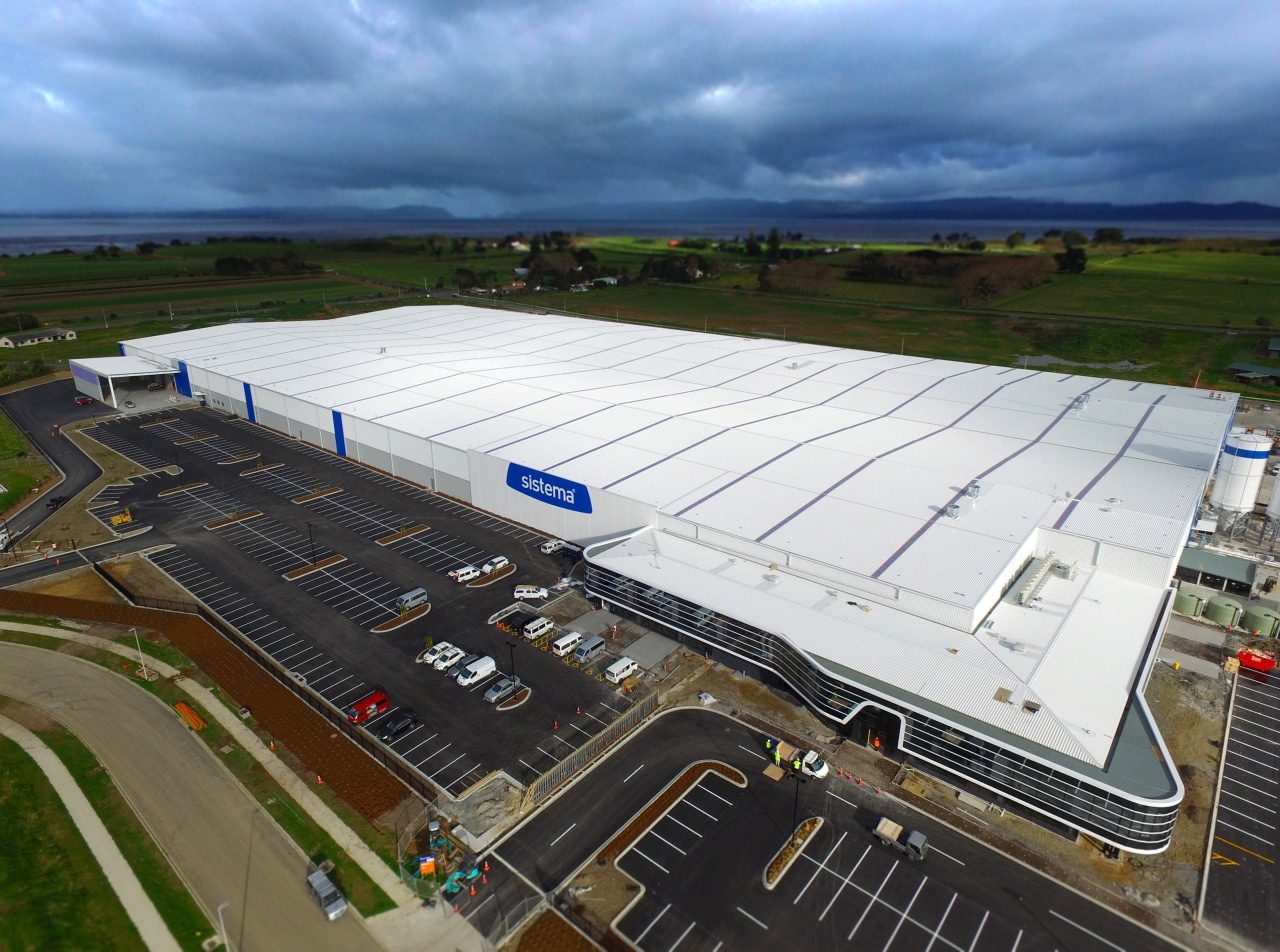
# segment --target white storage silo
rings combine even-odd
[[[1271,447],[1272,440],[1264,435],[1252,433],[1236,434],[1229,435],[1221,455],[1210,499],[1211,505],[1223,512],[1251,512],[1257,500]]]

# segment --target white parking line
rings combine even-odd
[[[1217,825],[1225,827],[1259,842],[1265,844],[1269,847],[1274,847],[1274,838],[1270,838],[1259,836],[1252,832],[1225,822],[1220,816],[1217,821]]]
[[[675,952],[675,950],[692,930],[696,924],[696,921],[692,921],[686,929],[674,943],[669,947],[668,952]]]
[[[671,820],[699,838],[703,838],[703,834],[685,824],[669,813],[666,818]]]
[[[735,907],[738,912],[761,928],[765,930],[769,928],[766,924],[749,913],[741,907]]]
[[[739,744],[738,748],[762,760],[768,760],[768,758],[756,751]]]
[[[666,913],[671,908],[671,904],[667,904],[641,933],[635,940],[637,947],[652,928]]]
[[[643,763],[638,766],[625,778],[624,777],[623,783],[627,782],[639,772],[645,766]]]
[[[639,855],[648,861],[664,873],[669,875],[669,871],[667,869],[637,848],[633,847],[631,851]]]
[[[696,788],[713,796],[720,800],[726,804],[731,806],[734,804],[729,800],[699,783]]]
[[[682,855],[687,855],[686,851],[677,846],[655,831],[651,829],[650,834],[651,835],[663,842]]]
[[[686,797],[682,802],[708,817],[714,821],[718,822],[718,818],[699,807]]]
[[[826,868],[826,864],[847,836],[848,831],[842,831],[840,837],[832,847],[826,856],[818,866],[811,877],[793,901],[793,905],[797,904],[809,887],[821,872]],[[870,851],[870,846],[867,846],[866,851]],[[865,858],[866,852],[863,853]]]
[[[1125,952],[1124,947],[1112,942],[1089,930],[1051,909],[1050,908],[1049,913],[1059,919],[1075,927],[1075,928],[1110,947],[1119,950],[1119,952]]]
[[[576,822],[572,824],[559,835],[549,843],[549,847],[554,845],[574,828],[577,826]]]
[[[896,863],[890,867],[880,885],[872,896],[862,914],[847,937],[847,941],[852,940],[853,936],[858,930],[868,914],[875,905],[879,898],[880,893],[899,864]],[[841,892],[848,883],[847,878],[841,886]],[[823,916],[825,916],[827,910],[824,910]],[[831,903],[835,902],[834,896]],[[830,903],[827,908],[829,911]]]
[[[907,906],[900,915],[899,920],[893,931],[884,946],[884,952],[887,952],[902,927],[903,923],[907,921],[911,910],[928,879],[926,875],[921,881]]]
[[[858,805],[842,797],[828,789],[827,795],[839,800],[844,803],[852,807],[856,810]]]
[[[939,849],[934,845],[930,843],[930,852],[936,853],[962,866],[966,866],[967,864],[960,860],[946,853]]]
[[[941,931],[959,895],[954,892],[952,897],[943,916],[931,934],[930,941],[923,952],[931,952],[932,947],[938,939]]]

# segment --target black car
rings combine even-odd
[[[68,497],[64,496],[57,496],[59,497],[54,497],[46,501],[46,507],[52,509],[56,509],[66,502]]]
[[[382,742],[390,742],[407,730],[419,720],[418,716],[412,709],[402,708],[386,720],[378,736]]]

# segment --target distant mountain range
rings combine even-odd
[[[444,208],[420,205],[406,205],[392,208],[366,208],[358,206],[261,206],[219,209],[128,211],[68,211],[45,213],[12,213],[0,212],[0,218],[74,219],[83,220],[108,219],[129,219],[242,220],[334,222],[353,221],[405,221],[416,222],[438,220],[452,220],[454,216]]]
[[[605,204],[591,203],[529,211],[508,217],[519,220],[552,221],[741,221],[767,224],[771,220],[785,221],[806,220],[994,221],[1085,221],[1101,225],[1111,222],[1164,221],[1280,221],[1280,207],[1251,202],[1212,204],[1193,202],[1174,202],[1134,205],[1117,205],[1109,203],[1077,203],[995,197],[981,197],[922,201],[885,203],[801,200],[774,202],[745,199],[709,199],[689,201]]]

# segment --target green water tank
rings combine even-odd
[[[1258,632],[1261,637],[1273,638],[1280,629],[1280,614],[1270,608],[1255,606],[1245,611],[1241,626],[1250,632]]]
[[[1204,597],[1192,591],[1180,591],[1175,595],[1173,610],[1181,614],[1197,617],[1201,615],[1205,605]]]
[[[1203,617],[1219,625],[1226,627],[1233,627],[1239,622],[1242,612],[1242,606],[1237,600],[1224,596],[1216,596],[1209,599],[1203,611]]]

